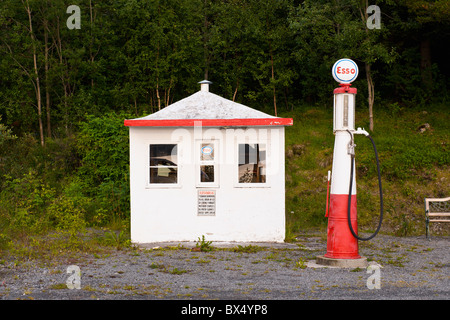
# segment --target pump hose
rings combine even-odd
[[[374,142],[371,136],[367,134],[367,137],[371,140],[373,147],[375,155],[377,167],[378,179],[379,184],[380,204],[380,214],[379,223],[377,228],[375,232],[370,236],[366,238],[359,237],[355,232],[351,224],[351,203],[352,185],[353,181],[354,161],[354,154],[351,155],[351,168],[349,188],[348,201],[348,210],[347,208],[348,213],[347,218],[348,216],[348,224],[351,232],[354,237],[359,240],[363,241],[367,241],[375,237],[378,233],[381,227],[382,222],[383,218],[383,204],[382,187],[380,169],[379,160],[377,150]],[[351,132],[347,130],[351,137],[351,138],[353,144],[353,136]]]

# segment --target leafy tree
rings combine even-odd
[[[209,44],[213,51],[214,59],[211,63],[212,69],[210,73],[218,80],[221,89],[228,98],[241,101],[245,100],[252,104],[259,104],[263,101],[273,105],[273,114],[277,114],[277,88],[281,88],[284,92],[291,84],[296,74],[293,70],[291,55],[289,48],[291,39],[287,17],[291,2],[287,0],[279,1],[269,1],[263,2],[251,0],[245,1],[224,1],[216,4],[210,33]]]
[[[21,3],[14,3],[10,1],[2,3],[0,22],[5,28],[16,31],[13,33],[1,32],[3,53],[6,54],[16,68],[20,70],[20,73],[30,81],[34,90],[35,99],[34,103],[37,108],[37,117],[39,128],[39,133],[41,145],[44,145],[44,136],[42,116],[41,83],[39,73],[40,66],[38,60],[38,52],[40,44],[36,36],[34,27],[35,21],[34,9],[28,0],[22,0]],[[19,17],[19,21],[16,17]]]
[[[0,5],[0,112],[6,124],[18,133],[34,133],[42,144],[45,136],[69,135],[79,129],[75,126],[88,115],[101,116],[104,112],[127,110],[137,115],[157,111],[199,89],[197,83],[204,77],[214,82],[214,92],[256,108],[271,108],[276,116],[283,102],[287,109],[302,102],[328,101],[334,85],[329,72],[335,60],[346,56],[356,60],[360,66],[361,75],[355,84],[367,101],[373,130],[373,105],[382,99],[400,100],[404,103],[428,100],[432,92],[440,92],[439,99],[448,93],[446,75],[450,70],[445,54],[437,45],[448,42],[450,23],[447,0],[377,1],[381,9],[381,29],[366,28],[368,0],[319,0],[315,1],[271,0],[262,2],[257,0],[155,0],[143,1],[133,0],[77,1],[81,11],[81,30],[66,28],[68,2],[64,0],[3,0]]]
[[[394,2],[386,2],[383,6],[389,14],[385,20],[387,25],[391,32],[389,39],[390,44],[396,47],[399,54],[399,61],[389,70],[384,70],[386,77],[385,92],[391,95],[392,99],[409,106],[420,105],[430,101],[433,92],[440,99],[448,94],[448,89],[446,76],[450,70],[450,65],[447,61],[445,51],[441,50],[442,43],[447,43],[450,39],[450,6],[448,1],[431,1],[419,0],[407,1],[403,0]]]
[[[177,87],[182,90],[185,83],[180,82],[181,76],[186,82],[194,77],[198,83],[201,70],[201,44],[199,31],[193,27],[200,25],[201,15],[196,13],[195,6],[200,4],[195,1],[182,0],[162,1],[155,0],[146,2],[136,1],[122,1],[117,3],[117,9],[118,21],[126,21],[126,24],[114,26],[114,31],[122,47],[117,46],[113,53],[118,57],[113,59],[121,69],[123,75],[118,75],[124,80],[125,84],[117,82],[114,91],[117,95],[121,95],[137,109],[137,104],[141,101],[159,110],[174,100],[174,92]]]
[[[221,90],[226,97],[235,101],[241,92],[245,92],[248,85],[253,68],[255,68],[255,61],[259,55],[258,52],[260,49],[254,46],[259,32],[255,23],[253,13],[246,4],[245,2],[233,1],[218,4],[215,8],[216,15],[210,32],[208,46],[212,48],[211,57],[211,69],[209,73],[210,79],[217,84],[219,90]]]
[[[287,18],[289,9],[293,1],[285,0],[272,0],[263,2],[257,1],[251,1],[252,9],[256,13],[259,24],[261,40],[259,38],[260,46],[265,49],[263,55],[258,62],[260,73],[254,76],[259,79],[260,84],[263,89],[273,97],[273,101],[274,115],[277,116],[277,89],[281,87],[285,90],[291,85],[296,73],[290,64],[292,62],[289,49],[292,45],[290,38],[291,34]]]
[[[17,137],[12,133],[11,129],[6,126],[0,122],[0,148],[6,141],[16,139]],[[0,116],[0,120],[1,122],[1,114]],[[3,151],[3,149],[0,150]],[[1,155],[1,151],[0,153]]]
[[[373,119],[374,83],[371,66],[376,62],[380,62],[389,64],[393,62],[396,56],[395,51],[386,44],[384,40],[388,33],[385,28],[368,30],[366,25],[367,17],[367,1],[346,0],[337,2],[323,1],[306,1],[299,7],[291,18],[291,26],[296,32],[296,36],[299,48],[296,55],[300,65],[304,66],[302,74],[305,83],[328,83],[330,78],[329,73],[334,62],[340,58],[347,57],[364,64],[368,91],[368,98],[370,130],[374,129]],[[315,71],[319,67],[319,72]]]

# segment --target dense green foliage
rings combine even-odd
[[[76,124],[85,120],[87,115],[98,115],[111,111],[124,111],[138,115],[153,112],[198,90],[197,82],[207,78],[213,82],[213,92],[275,115],[278,110],[294,110],[300,102],[325,102],[335,84],[329,73],[333,64],[339,58],[350,57],[360,65],[360,76],[354,84],[359,90],[362,105],[367,106],[369,80],[373,81],[375,93],[375,108],[383,101],[390,101],[406,107],[429,103],[434,96],[439,100],[447,97],[449,85],[445,78],[450,69],[450,64],[440,45],[450,40],[450,11],[447,1],[404,0],[398,1],[376,1],[381,11],[381,29],[367,29],[367,0],[315,1],[277,0],[241,0],[221,1],[201,0],[97,1],[79,0],[81,29],[69,29],[65,23],[72,15],[66,11],[71,2],[60,0],[5,0],[0,3],[0,114],[5,125],[12,126],[17,133],[31,132],[45,142],[45,137],[68,135],[70,130],[77,130]]]
[[[373,104],[374,124],[373,137],[379,144],[384,177],[395,191],[411,198],[416,183],[438,182],[448,163],[448,111],[450,63],[440,45],[450,41],[450,8],[446,0],[389,0],[375,1],[381,10],[381,29],[367,29],[367,0],[266,0],[166,0],[135,0],[77,1],[81,15],[80,29],[69,29],[65,23],[72,13],[65,12],[72,2],[63,0],[3,0],[0,6],[0,248],[13,234],[42,233],[52,230],[67,231],[70,237],[87,226],[121,228],[129,224],[128,135],[123,119],[149,114],[197,91],[199,80],[208,79],[214,82],[210,90],[217,94],[271,114],[295,117],[295,127],[287,129],[287,211],[290,233],[304,224],[323,227],[322,210],[324,192],[322,181],[331,162],[333,137],[331,130],[331,92],[336,85],[331,76],[331,67],[338,58],[347,57],[354,59],[360,67],[360,75],[353,85],[358,88],[357,109],[359,126],[370,128],[368,107]],[[358,150],[359,172],[363,184],[374,179],[374,170],[371,146],[362,142]],[[363,192],[361,202],[375,207],[375,195]],[[399,204],[387,201],[391,212],[403,212]],[[416,128],[427,122],[432,128],[419,135]],[[448,192],[448,186],[435,191],[434,196]],[[408,219],[392,213],[391,221]],[[417,181],[407,181],[414,174]],[[419,206],[417,198],[412,207]]]

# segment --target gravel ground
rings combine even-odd
[[[379,235],[371,241],[360,243],[359,253],[368,258],[370,263],[379,265],[379,288],[369,289],[368,284],[376,274],[364,269],[319,267],[314,264],[315,257],[326,253],[326,241],[317,235],[306,234],[293,244],[260,244],[212,243],[214,250],[207,252],[191,251],[195,243],[150,244],[144,248],[115,251],[99,255],[85,255],[48,262],[30,261],[15,265],[13,261],[0,263],[0,299],[7,300],[25,299],[48,300],[239,300],[396,300],[448,300],[450,296],[450,237],[433,237],[430,242],[424,237],[398,237]],[[80,288],[68,289],[67,280],[75,274],[67,272],[69,265],[77,265],[81,270]]]

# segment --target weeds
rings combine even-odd
[[[175,268],[170,271],[169,272],[169,273],[178,275],[189,272],[186,270],[181,270],[177,268]]]
[[[301,258],[296,262],[295,267],[298,268],[303,269],[307,268],[306,260],[303,258]]]
[[[199,237],[197,242],[196,245],[197,250],[195,251],[207,252],[211,251],[214,249],[212,245],[212,241],[206,241],[204,236],[203,234],[201,238]]]
[[[176,275],[180,275],[188,272],[187,270],[179,269],[176,267],[170,270],[165,265],[156,263],[152,263],[149,267],[152,269],[157,269],[158,271],[172,274]]]
[[[238,252],[251,253],[255,253],[263,250],[266,250],[262,247],[251,245],[243,246],[239,245],[231,250],[234,252]]]
[[[111,231],[105,233],[105,242],[109,245],[110,245],[114,246],[117,250],[121,250],[124,247],[129,247],[131,243],[130,239],[125,235],[124,231],[117,232]]]
[[[66,289],[68,288],[66,283],[56,283],[58,284],[54,284],[49,287],[50,289],[57,290],[61,290]]]

